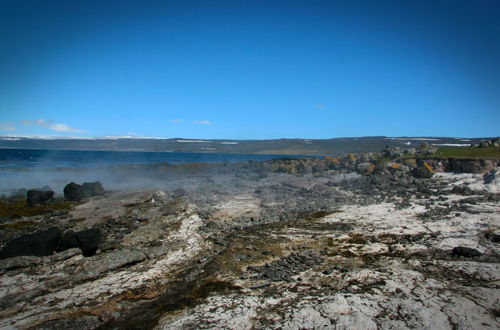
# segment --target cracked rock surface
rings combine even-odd
[[[65,214],[51,219],[51,226],[76,231],[96,227],[103,233],[103,240],[96,255],[84,257],[79,249],[71,249],[45,257],[23,256],[0,260],[0,328],[79,329],[101,328],[176,329],[210,328],[217,329],[415,329],[500,329],[500,250],[498,239],[500,232],[500,205],[495,187],[484,183],[481,175],[440,173],[429,179],[417,179],[395,169],[391,173],[362,175],[327,171],[301,175],[271,172],[263,176],[246,176],[224,173],[207,176],[195,175],[170,181],[162,190],[114,192],[88,199]],[[48,220],[28,217],[17,221],[43,222]],[[27,229],[7,233],[6,237],[24,234]]]

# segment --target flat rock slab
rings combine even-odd
[[[242,195],[233,196],[225,201],[219,205],[219,211],[214,214],[213,219],[232,219],[243,216],[248,217],[252,217],[256,218],[260,216],[260,200],[254,196],[249,194]]]
[[[98,276],[103,273],[116,269],[123,266],[139,262],[146,259],[146,255],[142,252],[138,250],[125,249],[123,250],[119,250],[95,256],[90,258],[89,262],[82,265],[81,274],[77,276],[80,280],[93,278]]]

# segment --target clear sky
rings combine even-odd
[[[379,135],[394,136],[435,136],[480,137],[500,135],[500,0],[461,0],[293,1],[252,0],[242,1],[146,1],[108,0],[104,1],[0,0],[0,135],[109,136],[133,136],[238,139],[299,138],[325,138]]]

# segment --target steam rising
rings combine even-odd
[[[215,166],[197,164],[173,165],[162,163],[164,164],[144,165],[120,165],[95,168],[73,168],[45,169],[17,170],[1,173],[0,190],[0,194],[9,195],[21,188],[30,189],[38,189],[49,186],[57,195],[61,195],[65,185],[72,181],[77,183],[99,181],[101,182],[106,190],[120,190],[151,189],[168,189],[174,187],[173,182],[181,178],[186,179],[193,176],[197,177],[209,175],[210,169]]]
[[[5,149],[0,152],[0,195],[9,196],[22,188],[27,189],[37,189],[49,187],[58,195],[62,195],[64,186],[72,181],[78,183],[100,181],[105,190],[172,189],[180,187],[188,188],[193,187],[201,182],[212,181],[217,174],[246,175],[256,175],[261,169],[262,163],[253,161],[281,158],[283,156],[263,155],[214,154],[190,153],[130,152],[104,151]]]

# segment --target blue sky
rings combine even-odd
[[[112,1],[0,0],[0,135],[83,136],[132,136],[240,139],[298,138],[324,138],[379,135],[394,136],[434,136],[479,137],[500,135],[500,1],[461,0],[295,1]]]

